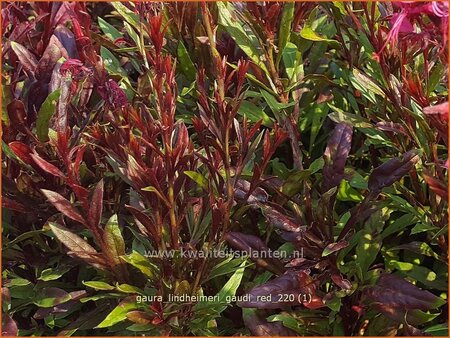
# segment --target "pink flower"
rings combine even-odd
[[[380,50],[377,54],[378,56],[382,52],[389,43],[395,44],[398,40],[398,35],[402,33],[406,34],[415,32],[414,27],[412,23],[415,18],[421,15],[427,15],[431,17],[442,18],[442,27],[444,36],[446,35],[447,31],[449,8],[448,2],[440,1],[427,2],[405,1],[400,2],[393,2],[393,5],[401,9],[401,11],[392,15],[390,22],[391,28],[386,38],[386,41]]]

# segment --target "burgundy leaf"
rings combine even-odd
[[[251,259],[255,261],[258,265],[278,275],[283,273],[282,263],[277,259],[270,257],[272,251],[269,249],[259,237],[245,234],[237,232],[231,232],[226,234],[225,238],[229,245],[233,247],[243,251],[247,253]]]
[[[67,53],[57,38],[53,35],[50,39],[48,44],[41,58],[38,63],[35,71],[37,79],[47,82],[50,80],[53,70],[57,62],[61,57],[68,58]]]
[[[32,212],[28,209],[22,204],[16,201],[15,201],[3,196],[1,200],[2,204],[2,208],[3,207],[7,209],[16,211],[24,213],[27,213]]]
[[[439,196],[447,201],[448,201],[448,185],[441,181],[437,179],[426,174],[423,174],[423,177],[428,185],[429,185],[430,189],[434,192]]]
[[[36,153],[35,153],[30,154],[30,155],[36,164],[43,170],[48,173],[53,175],[54,176],[62,178],[65,178],[65,176],[57,167],[43,159]]]
[[[38,63],[36,59],[25,47],[20,44],[16,42],[12,41],[11,43],[11,47],[13,51],[14,51],[18,58],[20,63],[22,64],[24,68],[32,73],[35,71]]]
[[[398,123],[390,122],[382,121],[384,122],[378,122],[376,125],[376,126],[379,130],[402,134],[408,137],[409,137],[409,134],[408,133],[402,125]]]
[[[369,177],[368,183],[368,187],[372,192],[379,193],[383,188],[391,185],[395,182],[399,180],[410,171],[419,160],[419,156],[415,150],[411,150],[406,153],[400,158],[394,158],[384,163],[378,167],[373,170]]]
[[[249,192],[251,188],[251,184],[250,182],[245,180],[239,179],[236,183],[234,195],[236,199],[241,200],[242,200],[246,197]],[[250,204],[263,203],[267,202],[268,198],[268,195],[266,191],[261,188],[257,187],[259,188],[253,189],[253,190],[248,197],[247,202]]]
[[[2,336],[18,336],[18,328],[16,323],[9,315],[5,314],[3,314],[2,323]]]
[[[8,115],[12,123],[12,124],[16,126],[16,128],[21,129],[27,125],[27,115],[25,109],[24,103],[20,100],[14,99],[7,105],[7,109]]]
[[[43,189],[41,189],[42,192],[58,211],[59,211],[69,218],[85,225],[85,221],[83,218],[78,212],[74,206],[69,201],[59,194],[55,192]]]
[[[338,286],[345,290],[350,290],[352,287],[352,285],[350,281],[346,279],[345,280],[339,272],[335,272],[337,273],[332,273],[331,276],[332,281]]]
[[[387,306],[405,309],[413,309],[428,310],[437,308],[445,304],[445,300],[432,294],[431,292],[421,289],[402,278],[391,274],[383,274],[379,279],[376,285],[367,289],[366,292],[367,297],[376,303]]]
[[[103,199],[104,187],[103,180],[100,180],[98,184],[97,184],[92,197],[91,203],[88,214],[88,222],[94,227],[95,227],[99,226],[101,220],[103,205]]]
[[[154,223],[150,217],[140,210],[132,206],[128,205],[126,205],[127,210],[130,211],[133,216],[144,226],[146,230],[155,242],[159,242],[159,237],[157,229]]]
[[[323,256],[327,256],[335,252],[339,251],[348,246],[348,242],[344,240],[342,240],[340,241],[335,243],[331,243],[327,245],[323,251],[322,257]]]
[[[291,232],[298,232],[302,229],[299,224],[298,224],[293,220],[272,207],[260,205],[264,215],[269,222],[276,228]]]
[[[344,175],[345,164],[350,151],[353,131],[351,126],[344,123],[339,123],[335,128],[329,140],[324,154],[325,160],[325,165],[323,169],[323,183],[322,185],[324,193],[333,187],[338,186]]]

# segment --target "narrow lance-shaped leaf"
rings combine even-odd
[[[233,247],[246,252],[252,260],[256,262],[259,266],[263,267],[272,272],[279,275],[283,273],[282,264],[281,262],[269,256],[271,252],[270,250],[259,237],[245,234],[237,232],[229,232],[225,237],[226,241]]]
[[[117,307],[113,309],[101,323],[97,325],[97,328],[104,328],[109,327],[126,319],[127,317],[127,313],[134,309],[138,308],[138,305],[134,299],[134,297],[129,297],[122,301]]]
[[[103,193],[104,189],[103,180],[100,180],[98,184],[97,184],[93,194],[89,211],[88,216],[88,220],[91,225],[95,227],[97,227],[100,223],[102,214],[103,204]]]
[[[370,191],[376,193],[380,193],[382,189],[391,185],[395,182],[399,180],[410,171],[419,160],[419,156],[417,150],[411,150],[406,153],[400,158],[396,157],[384,163],[378,167],[373,170],[369,177],[368,183],[368,187]]]
[[[80,237],[73,233],[63,226],[59,224],[53,223],[49,223],[50,228],[60,242],[69,249],[68,255],[72,257],[80,259],[91,265],[100,269],[105,269],[105,262],[102,256],[88,243]]]
[[[88,243],[80,237],[73,233],[63,226],[59,224],[50,222],[49,224],[50,228],[55,235],[58,240],[67,247],[70,251],[77,252],[84,252],[86,253],[97,254],[97,251]]]
[[[26,69],[31,72],[34,72],[36,68],[38,63],[36,59],[25,47],[18,43],[13,41],[11,41],[11,47],[12,49],[16,54],[20,62],[23,66]]]
[[[113,215],[108,221],[105,228],[104,235],[104,241],[106,246],[105,249],[107,254],[111,261],[113,261],[115,265],[121,264],[120,256],[125,255],[125,244],[118,224],[118,220],[117,215]]]
[[[336,186],[338,186],[344,175],[345,164],[351,148],[352,134],[352,127],[345,123],[339,123],[335,128],[332,135],[329,140],[324,154],[325,160],[325,165],[323,169],[323,188],[324,192]]]
[[[75,208],[69,201],[59,194],[55,192],[47,190],[41,189],[42,192],[53,205],[55,208],[66,216],[80,223],[85,224],[85,221]]]
[[[34,161],[41,169],[50,174],[57,177],[64,178],[65,176],[57,167],[45,160],[40,157],[37,153],[32,153],[34,154],[30,154],[31,157]]]
[[[59,98],[61,90],[57,89],[48,96],[44,102],[39,110],[37,117],[36,124],[36,132],[39,139],[43,142],[47,142],[49,139],[48,135],[49,129],[49,122],[51,118],[55,112],[56,108],[56,103]]]
[[[155,243],[159,242],[160,238],[157,227],[154,223],[151,218],[142,211],[132,206],[126,205],[127,210],[136,218],[136,220],[140,222],[145,228],[148,233],[152,238]]]

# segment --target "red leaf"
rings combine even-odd
[[[57,167],[43,159],[36,153],[32,153],[34,154],[30,154],[30,155],[38,166],[43,170],[48,173],[53,175],[54,176],[62,178],[65,178],[65,176]]]
[[[25,206],[17,202],[6,197],[2,197],[2,207],[6,208],[7,209],[13,210],[24,213],[31,212]]]
[[[58,211],[59,211],[69,218],[78,222],[85,225],[85,221],[75,208],[69,201],[59,194],[55,192],[43,189],[41,189],[42,192]]]
[[[429,186],[431,190],[441,197],[448,201],[448,186],[439,180],[426,174],[422,174],[426,182]]]
[[[104,179],[100,180],[95,189],[92,197],[91,204],[88,215],[88,220],[91,225],[95,227],[99,226],[101,220],[103,204],[103,199],[104,187],[103,180]]]
[[[155,242],[159,242],[159,237],[157,229],[150,217],[140,210],[136,208],[129,205],[126,205],[127,210],[143,225],[149,234]]]
[[[11,150],[15,153],[17,157],[25,163],[28,164],[34,164],[34,160],[33,162],[31,155],[30,157],[32,151],[30,147],[27,145],[21,142],[17,141],[13,141],[8,144]]]
[[[11,41],[11,47],[17,56],[20,62],[23,66],[24,68],[33,73],[34,72],[36,68],[38,63],[35,57],[23,46],[16,42]]]
[[[27,125],[27,115],[25,109],[24,103],[20,100],[14,99],[7,105],[7,109],[8,115],[12,123],[12,125],[16,126],[17,129],[21,129]]]

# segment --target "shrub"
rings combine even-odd
[[[322,2],[219,2],[213,3],[99,2],[2,2],[3,47],[2,90],[2,189],[3,333],[9,335],[214,335],[329,335],[447,335],[448,239],[448,73],[448,4],[444,2]]]

